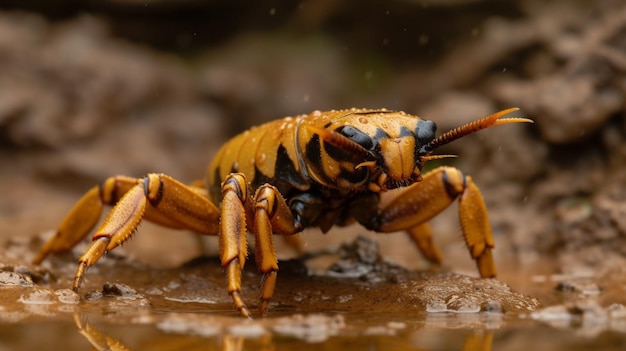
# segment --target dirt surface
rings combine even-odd
[[[322,1],[280,6],[259,1],[243,10],[221,2],[112,1],[51,7],[37,1],[8,2],[0,11],[0,284],[0,349],[40,349],[53,344],[68,349],[101,348],[106,341],[121,349],[240,349],[345,348],[413,349],[524,350],[534,347],[557,349],[619,349],[626,340],[626,112],[626,6],[620,1],[517,0],[504,2],[451,0],[442,2],[414,1],[362,2],[357,9],[348,3]],[[231,135],[263,121],[317,110],[357,107],[399,109],[436,121],[441,132],[510,106],[518,106],[535,124],[502,126],[456,141],[440,151],[460,155],[444,161],[471,175],[485,196],[496,243],[497,280],[480,280],[461,239],[456,210],[450,209],[431,223],[445,258],[443,268],[430,268],[404,235],[375,235],[357,226],[322,233],[311,229],[302,234],[308,256],[299,259],[286,247],[279,247],[281,262],[276,294],[268,318],[242,321],[232,309],[213,237],[200,242],[195,235],[143,224],[131,242],[111,253],[87,272],[87,281],[77,295],[69,289],[84,242],[67,254],[50,257],[39,267],[30,264],[38,249],[83,192],[112,174],[140,177],[149,172],[163,172],[187,183],[203,177],[213,153]],[[259,277],[251,263],[244,276],[244,299],[255,304]],[[42,337],[29,337],[35,327]]]

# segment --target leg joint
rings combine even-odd
[[[442,173],[442,179],[446,193],[452,199],[463,193],[467,186],[467,179],[459,170],[451,168],[445,168]]]
[[[269,217],[273,216],[276,209],[276,194],[277,190],[269,185],[265,185],[260,187],[257,191],[255,198],[255,210],[263,209],[267,212]]]
[[[230,174],[225,180],[222,185],[222,195],[229,191],[234,191],[238,198],[244,201],[247,199],[247,191],[246,182],[242,174]]]
[[[110,205],[115,205],[119,197],[117,193],[118,191],[117,181],[115,177],[110,177],[101,182],[99,186],[99,196],[103,204]]]
[[[162,198],[163,192],[163,183],[160,175],[156,174],[148,174],[142,181],[144,189],[144,193],[149,202],[153,207],[157,207],[159,203]]]

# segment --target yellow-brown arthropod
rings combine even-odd
[[[34,263],[39,263],[50,253],[71,249],[95,227],[104,205],[115,205],[93,236],[93,242],[80,259],[72,288],[77,290],[87,269],[105,254],[127,240],[136,230],[141,220],[146,219],[168,227],[191,230],[204,235],[218,235],[221,263],[226,269],[229,293],[242,316],[249,317],[250,313],[241,296],[241,272],[247,257],[247,232],[254,234],[257,266],[263,274],[261,289],[260,314],[265,315],[276,284],[278,261],[274,251],[273,235],[293,235],[308,227],[318,227],[325,233],[334,225],[346,225],[355,221],[375,232],[406,231],[426,258],[437,263],[441,261],[440,253],[431,240],[431,232],[427,222],[459,198],[459,216],[465,241],[482,277],[493,277],[496,273],[491,250],[494,244],[483,198],[472,179],[454,168],[440,167],[424,175],[420,172],[426,161],[447,156],[431,155],[436,148],[471,133],[500,124],[532,121],[525,118],[502,118],[518,109],[513,107],[467,124],[435,137],[436,123],[406,113],[384,110],[354,109],[312,113],[266,123],[236,136],[222,146],[209,166],[206,179],[187,186],[164,174],[151,174],[139,179],[121,176],[112,177],[87,192],[64,219],[56,233],[38,253]]]

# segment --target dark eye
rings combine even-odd
[[[419,146],[422,146],[428,143],[435,138],[435,134],[437,127],[435,123],[429,120],[420,120],[417,124],[414,133],[417,137]]]
[[[373,147],[373,143],[372,139],[368,135],[357,129],[351,126],[343,126],[335,130],[345,136],[356,143],[360,145],[367,150],[371,150]]]

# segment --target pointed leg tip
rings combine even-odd
[[[267,314],[269,310],[269,306],[270,300],[268,299],[262,299],[259,308],[259,314],[261,317],[265,317]]]
[[[253,319],[251,314],[247,307],[244,306],[239,309],[240,313],[243,318],[250,319],[250,320]]]
[[[35,265],[40,265],[47,256],[48,254],[48,252],[43,250],[39,252],[32,261],[32,264]]]

